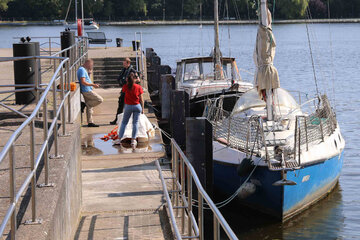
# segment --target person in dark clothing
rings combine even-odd
[[[137,74],[135,69],[131,66],[131,60],[128,58],[126,58],[123,63],[123,65],[124,67],[119,76],[117,79],[118,83],[121,88],[127,83],[127,79],[130,74],[130,73]],[[125,93],[121,91],[118,102],[118,106],[115,119],[109,123],[114,126],[117,122],[117,115],[123,112],[124,105]]]

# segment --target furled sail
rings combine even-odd
[[[255,77],[255,84],[260,94],[264,90],[270,90],[275,89],[280,87],[280,83],[277,69],[273,66],[273,62],[275,55],[276,43],[275,38],[272,31],[271,24],[271,14],[266,5],[266,0],[261,0],[261,18],[258,30],[256,42],[256,46],[254,56],[254,60],[257,67],[257,71]]]

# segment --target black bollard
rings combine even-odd
[[[14,61],[14,76],[15,84],[36,84],[36,65],[37,59],[26,59],[28,60]],[[13,44],[13,57],[19,57],[36,56],[36,42],[24,42],[22,43],[17,43]],[[22,92],[16,92],[15,95],[16,104],[28,104],[35,100],[36,94],[35,89],[30,91]],[[15,87],[16,89],[32,88],[30,87]]]
[[[168,74],[161,76],[161,85],[160,92],[159,97],[160,95],[161,109],[161,118],[164,119],[169,119],[171,110],[170,103],[171,91],[175,89],[175,79],[172,75]]]
[[[121,38],[116,38],[116,43],[117,47],[122,47],[123,41],[123,39]]]
[[[138,40],[134,41],[132,41],[133,52],[134,51],[140,50],[139,49],[140,45],[140,41]]]
[[[194,168],[199,178],[202,185],[208,194],[212,197],[213,189],[213,158],[212,135],[212,126],[210,122],[205,118],[201,117],[187,117],[186,120],[186,154],[190,162]]]
[[[186,119],[186,155],[195,170],[198,177],[203,187],[209,196],[214,200],[213,177],[213,158],[212,135],[212,124],[205,118],[201,118],[191,117]],[[209,225],[209,226],[204,234],[204,239],[213,239],[213,228],[212,230],[213,214],[209,211],[205,211],[205,209],[203,213],[204,225]],[[193,199],[198,199],[198,194],[197,189],[193,189]],[[194,207],[194,214],[197,219],[198,217],[198,211],[197,207]]]
[[[60,33],[61,41],[61,50],[67,49],[68,48],[75,44],[75,32],[73,31],[64,31]],[[71,61],[70,62],[71,66],[73,63],[73,59],[71,59],[70,55],[71,57],[70,49],[62,54],[63,57],[69,57]]]
[[[170,117],[170,127],[172,138],[176,139],[175,140],[182,149],[184,149],[186,144],[186,136],[185,127],[186,119],[189,115],[189,96],[185,91],[173,90],[171,92],[171,98],[170,102],[171,106]]]

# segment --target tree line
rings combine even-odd
[[[84,7],[85,17],[91,17],[97,20],[121,21],[132,20],[181,20],[186,19],[190,20],[209,19],[213,19],[213,0],[84,0]],[[306,17],[319,18],[328,18],[329,14],[333,18],[356,18],[360,17],[360,0],[269,0],[269,7],[273,13],[275,19],[301,19]],[[73,20],[75,15],[74,4],[74,0],[0,0],[0,20],[60,20],[64,19],[67,12],[70,1],[72,1],[70,6],[68,20]],[[248,20],[257,18],[257,6],[258,0],[219,0],[219,13],[220,19]],[[80,14],[80,3],[78,8]]]

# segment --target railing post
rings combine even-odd
[[[43,104],[43,121],[44,133],[43,131],[44,137],[44,141],[47,141],[48,137],[48,124],[47,113],[48,115],[47,108],[47,101],[45,100]],[[44,153],[44,157],[45,173],[45,184],[48,185],[49,183],[49,175],[48,150],[48,143]]]
[[[34,171],[35,169],[35,134],[34,129],[35,131],[34,121],[31,121],[30,126],[30,153],[31,167],[31,171]],[[36,171],[35,171],[32,178],[31,183],[31,187],[32,215],[32,222],[35,222],[36,220]]]
[[[178,209],[180,208],[178,208],[179,204],[179,191],[177,183],[179,182],[179,154],[176,148],[175,149],[175,160],[174,158],[175,162],[175,172],[176,180],[175,178],[176,183],[175,181],[176,186],[175,199],[175,206],[177,207],[176,210],[176,215],[177,217],[179,213]]]
[[[36,57],[35,56],[35,68],[34,72],[35,82],[35,99],[36,105],[39,101],[40,95],[39,90],[40,86],[39,88],[39,67],[40,59],[38,62]],[[38,113],[37,111],[36,116],[39,117],[39,112]]]
[[[297,136],[298,122],[298,118],[296,115],[295,122],[295,128],[294,143],[294,159],[296,162],[296,152],[297,140]]]
[[[60,74],[60,83],[61,89],[60,94],[61,102],[63,102],[63,104],[61,110],[61,118],[62,132],[61,136],[69,136],[69,134],[66,134],[66,126],[65,105],[64,90],[65,86],[70,92],[70,85],[65,82],[67,81],[64,81],[64,74],[63,67],[61,67]]]
[[[57,72],[56,71],[56,59],[54,59],[53,62],[53,73]]]
[[[231,116],[229,116],[228,121],[229,121],[228,128],[227,144],[229,147],[230,145],[230,139],[231,125]]]
[[[64,84],[64,76],[63,67],[61,67],[60,74],[60,81],[61,91],[60,93],[61,101],[64,102],[64,89],[65,87],[69,88],[71,87],[66,84]],[[62,135],[65,136],[66,134],[65,117],[65,105],[63,104],[61,111],[62,130]]]
[[[72,81],[71,82],[70,66],[70,62],[69,59],[66,63],[66,80],[67,84],[69,87],[69,91],[71,91],[71,89],[70,85]],[[69,94],[67,98],[68,104],[68,123],[71,123],[71,116],[72,118],[71,111],[71,94]]]
[[[298,163],[300,166],[301,162],[301,127],[299,122],[299,128],[298,132],[299,130],[298,145],[298,156],[299,160]]]
[[[184,203],[185,195],[185,176],[184,165],[184,161],[182,157],[180,157],[181,176],[181,197],[182,195],[181,204],[182,202],[181,214],[182,234],[184,234],[185,230],[185,201]]]
[[[203,199],[201,194],[199,190],[198,193],[198,220],[199,236],[199,240],[203,240],[204,238],[204,224],[203,219],[204,221],[203,212]]]
[[[307,123],[307,119],[304,115],[303,119],[304,119],[305,130],[306,140],[306,150],[308,151],[309,150],[308,145],[308,134]]]
[[[12,144],[9,151],[9,165],[10,175],[9,173],[10,179],[10,203],[14,205],[15,207],[13,212],[11,215],[11,233],[10,231],[11,240],[15,240],[16,238],[16,205],[15,200],[16,196],[15,191],[16,186],[15,177],[15,170],[14,149],[14,145]]]
[[[323,126],[322,121],[320,116],[319,117],[320,125],[321,137],[323,143],[324,141],[324,137]]]
[[[219,240],[220,238],[220,232],[218,219],[217,219],[215,214],[214,213],[213,220],[213,226],[214,240]]]
[[[192,234],[192,218],[191,220],[192,212],[192,178],[191,173],[188,167],[187,168],[187,183],[188,201],[188,236],[191,236]]]
[[[246,157],[249,157],[249,152],[250,154],[249,148],[250,132],[250,127],[251,123],[249,120],[247,129],[246,142],[245,150],[246,152]]]
[[[51,37],[49,37],[49,55],[50,57],[52,53],[51,46]]]
[[[25,221],[25,225],[29,225],[40,224],[42,223],[42,220],[36,218],[36,182],[35,155],[35,126],[34,121],[33,119],[30,123],[30,154],[31,166],[31,170],[33,175],[31,179],[31,192],[32,212],[32,216],[31,220],[29,220]]]
[[[175,193],[176,187],[175,170],[175,148],[171,140],[171,151],[172,155],[171,153],[172,167],[171,169],[172,173],[172,179],[173,177],[172,182],[172,205],[174,205],[175,201]]]
[[[53,130],[54,140],[54,155],[50,156],[50,158],[55,159],[62,158],[63,156],[64,155],[59,155],[58,150],[58,129],[57,122],[58,118],[57,113],[57,107],[56,90],[56,81],[54,81],[53,84],[52,88],[53,98],[53,122],[55,122],[55,125]]]
[[[46,148],[45,148],[43,157],[44,159],[45,178],[45,183],[36,185],[40,188],[45,187],[51,187],[55,186],[54,183],[49,183],[49,158],[48,151],[49,147],[48,138],[48,114],[47,105],[47,101],[45,98],[45,100],[43,103],[43,127],[44,131],[43,132],[43,136],[44,142],[48,142],[46,144]]]

